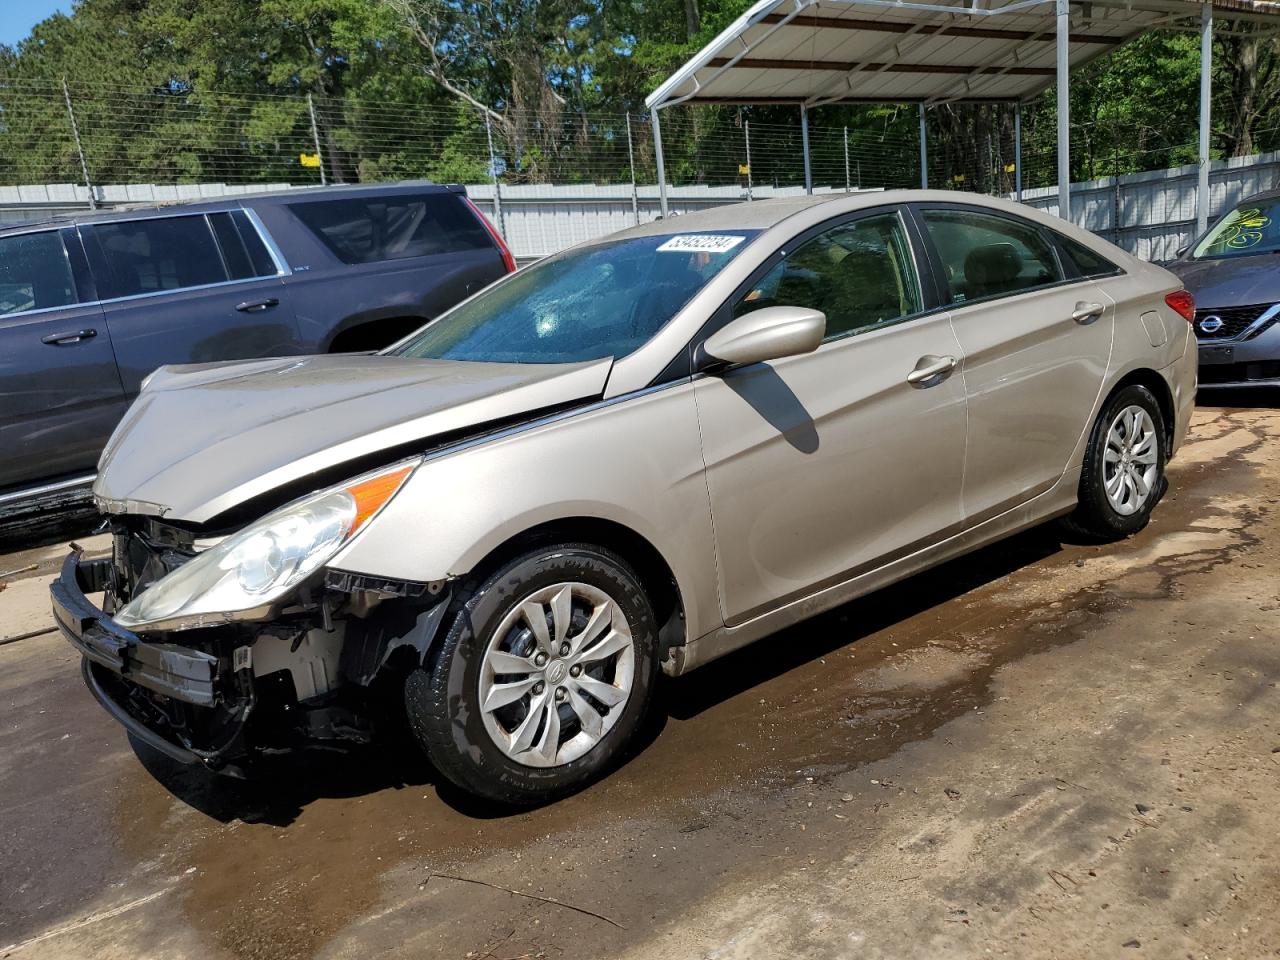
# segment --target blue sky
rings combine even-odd
[[[37,23],[58,11],[69,12],[71,5],[70,0],[0,0],[0,44],[15,44],[28,36],[32,27]]]

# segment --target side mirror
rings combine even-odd
[[[826,316],[820,311],[798,306],[779,306],[760,309],[736,318],[711,336],[703,345],[704,352],[714,358],[732,364],[750,364],[813,352],[821,344],[826,332]]]
[[[1190,248],[1189,245],[1185,245],[1177,249],[1175,257],[1180,259],[1182,257],[1187,253]]]

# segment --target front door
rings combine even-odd
[[[50,480],[92,473],[102,447],[124,410],[125,400],[101,306],[95,302],[91,287],[80,285],[70,263],[84,261],[73,229],[36,231],[0,237],[0,490],[31,487]]]
[[[697,381],[696,393],[715,531],[722,602],[727,623],[737,625],[787,601],[881,565],[936,540],[959,525],[965,437],[965,396],[959,377],[950,375],[963,359],[945,312],[927,312],[907,233],[898,211],[865,214],[817,232],[763,271],[731,308],[736,316],[770,305],[802,305],[822,310],[827,315],[827,339],[815,353],[732,369]]]
[[[963,380],[968,395],[969,439],[963,496],[966,523],[974,524],[1009,509],[1047,490],[1062,477],[1103,385],[1112,346],[1114,303],[1091,280],[1071,281],[1048,232],[1029,221],[967,207],[950,205],[920,209],[920,216],[946,283],[954,329],[964,354]]]
[[[81,228],[103,294],[107,322],[111,329],[123,384],[127,395],[137,394],[141,380],[159,366],[291,355],[303,352],[288,293],[274,265],[260,254],[260,241],[243,226],[244,220],[229,211],[98,223]]]

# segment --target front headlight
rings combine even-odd
[[[331,559],[395,494],[417,465],[417,461],[364,476],[341,486],[322,491],[283,507],[202,553],[138,594],[113,617],[122,627],[176,630],[212,625],[263,613]]]

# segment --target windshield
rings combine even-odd
[[[677,233],[620,240],[569,251],[524,269],[426,326],[417,336],[393,351],[396,355],[417,358],[526,363],[566,363],[625,356],[643,345],[759,232],[742,230],[729,233]]]
[[[1280,251],[1280,197],[1268,200],[1245,203],[1234,209],[1208,232],[1191,254],[1193,259],[1241,256]]]

